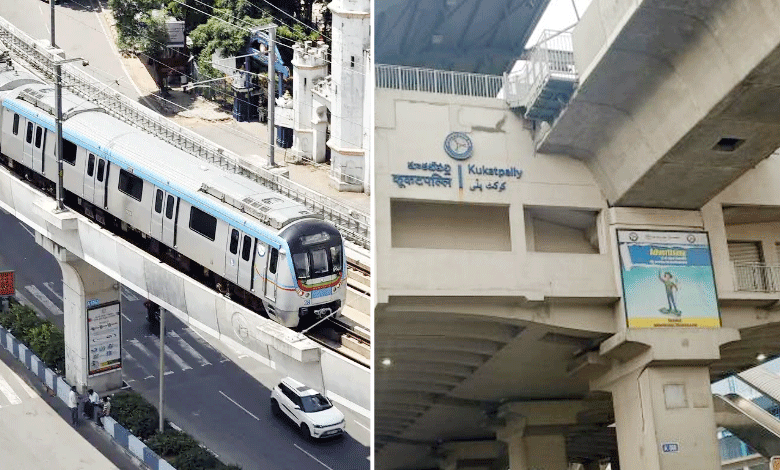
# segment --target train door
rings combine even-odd
[[[154,202],[151,217],[151,233],[152,237],[169,247],[175,247],[175,226],[178,214],[178,198],[161,189],[156,188]]]
[[[43,153],[45,145],[46,135],[46,130],[40,126],[36,125],[35,126],[33,145],[31,149],[32,155],[32,169],[37,172],[43,174],[44,172]]]
[[[163,213],[165,198],[165,193],[162,189],[156,188],[154,201],[151,216],[151,235],[154,240],[162,241]]]
[[[277,277],[279,257],[279,252],[276,248],[270,247],[270,253],[268,259],[266,274],[265,293],[265,297],[270,301],[275,301],[277,286]]]
[[[228,244],[226,252],[225,267],[225,278],[232,283],[237,283],[238,279],[239,251],[239,247],[241,239],[241,232],[233,227],[230,227],[230,231],[228,239]]]
[[[94,205],[104,209],[107,207],[106,193],[106,189],[108,177],[108,167],[111,164],[102,158],[97,158],[97,167],[95,172],[94,191]]]
[[[166,193],[165,210],[162,227],[162,241],[166,246],[175,247],[176,243],[175,237],[176,233],[175,227],[178,217],[178,203],[179,199],[173,195]]]
[[[252,280],[255,244],[255,238],[247,234],[243,234],[241,245],[240,256],[238,270],[238,285],[249,291],[253,288]]]
[[[84,194],[83,198],[88,201],[93,203],[95,194],[95,180],[96,158],[94,154],[88,153],[87,163],[85,169],[86,175],[84,179]]]
[[[33,151],[34,129],[34,124],[28,120],[26,124],[24,141],[23,146],[23,155],[22,164],[27,167],[32,168],[32,155]]]

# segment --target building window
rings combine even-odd
[[[355,57],[353,56],[351,56],[351,67],[354,68],[355,64]]]
[[[137,200],[142,201],[143,184],[143,180],[140,178],[120,168],[118,188],[120,191]]]
[[[215,240],[217,221],[215,217],[210,215],[195,207],[191,207],[189,226],[191,230],[202,235],[210,240]]]

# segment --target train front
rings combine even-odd
[[[346,281],[347,277],[343,241],[341,235],[334,225],[328,222],[316,219],[308,219],[297,222],[282,230],[278,235],[287,241],[294,270],[296,289],[296,303],[293,307],[297,306],[299,321],[305,325],[332,313],[340,311],[346,300]]]

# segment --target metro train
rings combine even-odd
[[[270,318],[288,327],[297,328],[342,309],[346,295],[347,268],[342,237],[335,226],[307,210],[304,206],[253,181],[192,156],[162,140],[109,115],[97,106],[69,92],[63,92],[63,185],[66,204],[108,229],[120,234],[186,273],[259,313],[265,311]],[[7,63],[0,68],[0,159],[16,173],[53,195],[57,173],[54,87]]]

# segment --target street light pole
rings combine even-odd
[[[55,123],[57,138],[56,148],[57,156],[57,171],[58,173],[56,185],[57,212],[61,212],[65,210],[63,202],[63,146],[62,123],[62,81],[61,72],[63,64],[75,61],[82,61],[82,66],[88,66],[88,61],[82,58],[70,58],[72,59],[59,60],[54,62],[55,74],[55,100],[56,116]]]
[[[276,141],[275,134],[274,116],[275,96],[275,53],[276,31],[276,25],[272,24],[268,26],[269,32],[268,68],[268,119],[269,141],[269,167],[276,167],[275,163],[274,154]]]
[[[163,410],[164,388],[164,374],[165,370],[164,361],[165,321],[165,309],[160,307],[160,331],[159,329],[160,342],[159,381],[159,432],[164,432],[164,414]]]

